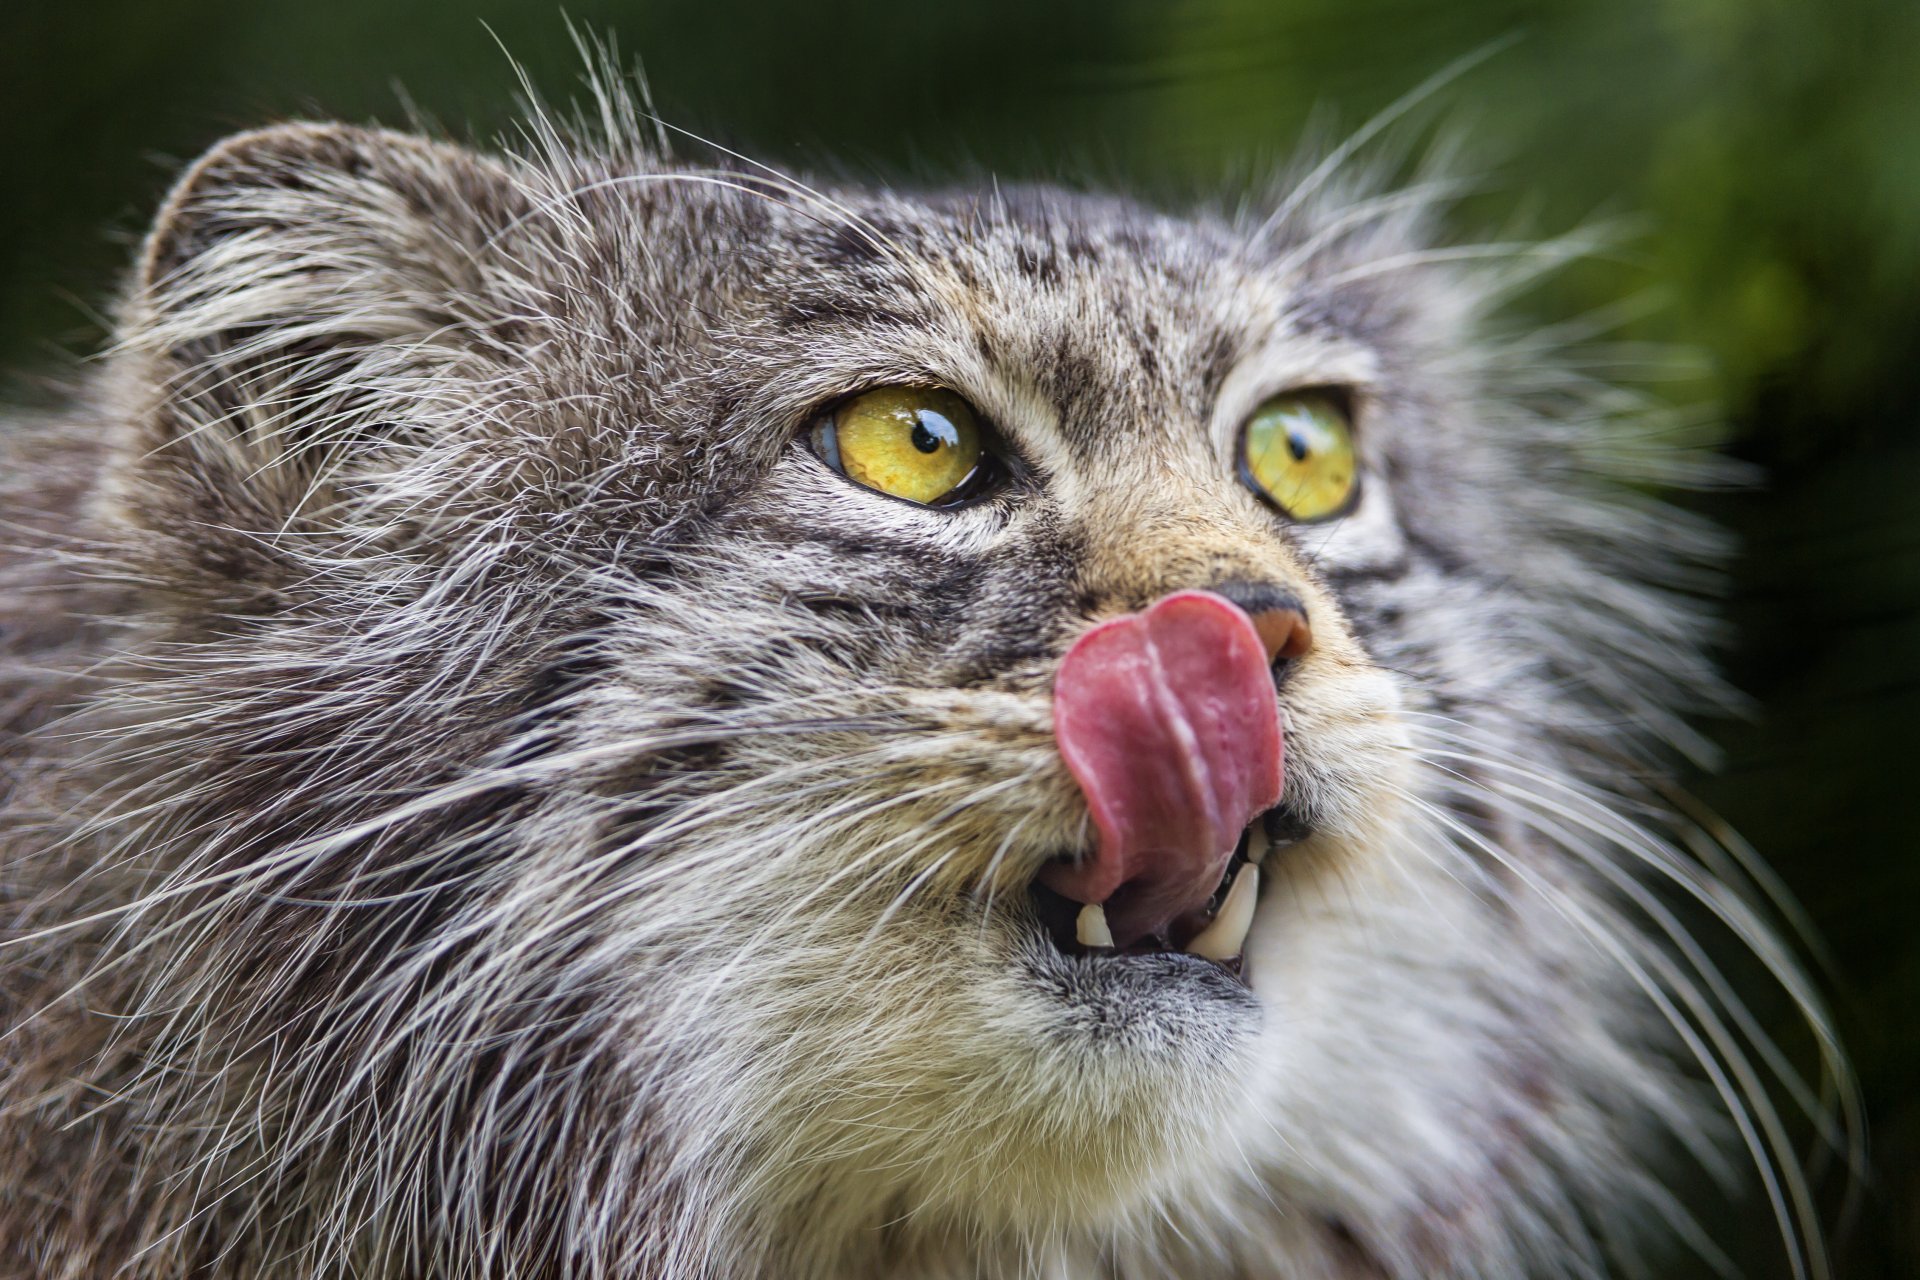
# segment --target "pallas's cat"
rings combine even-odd
[[[1669,1204],[1654,1157],[1730,1101],[1764,1153],[1772,1115],[1716,1010],[1723,994],[1651,881],[1695,889],[1765,949],[1748,909],[1673,851],[1660,780],[1693,712],[1718,697],[1692,598],[1717,539],[1651,493],[1699,462],[1663,447],[1648,403],[1589,377],[1555,332],[1501,324],[1495,306],[1553,251],[1487,257],[1435,245],[1429,191],[1369,190],[1329,163],[1235,213],[1181,212],[1042,187],[909,191],[808,186],[752,165],[668,160],[618,105],[591,141],[536,125],[517,154],[344,125],[287,125],[229,139],[187,171],[153,224],[106,350],[62,405],[6,433],[0,836],[8,945],[0,954],[0,1251],[7,1273],[67,1277],[1416,1277],[1602,1273]]]

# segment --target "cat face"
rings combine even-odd
[[[1119,1207],[1220,1140],[1260,1074],[1261,974],[1188,959],[1174,939],[1139,956],[1081,950],[1035,881],[1052,863],[1094,857],[1097,837],[1056,739],[1052,700],[1064,653],[1090,626],[1190,589],[1297,600],[1312,623],[1311,651],[1282,665],[1278,703],[1287,716],[1284,831],[1301,842],[1270,867],[1268,895],[1320,894],[1323,875],[1376,874],[1407,770],[1397,682],[1370,657],[1335,583],[1344,574],[1387,579],[1408,569],[1385,472],[1394,425],[1378,357],[1354,337],[1294,312],[1274,263],[1237,247],[1224,228],[1164,221],[1128,207],[1043,195],[925,207],[862,201],[832,219],[805,209],[774,214],[797,265],[789,277],[749,285],[735,303],[741,400],[765,407],[764,465],[707,516],[687,568],[669,566],[646,635],[614,649],[616,683],[741,728],[712,766],[745,779],[782,779],[757,812],[722,790],[715,808],[756,828],[745,879],[767,885],[746,949],[780,951],[798,938],[820,948],[817,1000],[789,1013],[810,1101],[782,1078],[771,1114],[804,1108],[851,1178],[875,1164],[916,1170],[906,1181],[947,1212],[1064,1221],[1089,1200]],[[946,387],[974,407],[1007,476],[956,508],[916,505],[849,481],[811,448],[808,424],[872,385]],[[1295,525],[1243,483],[1234,458],[1245,420],[1276,393],[1330,384],[1351,400],[1368,473],[1357,507],[1338,524]],[[831,734],[761,732],[823,717],[849,723]],[[914,1117],[911,1140],[873,1136],[898,1115]],[[662,679],[662,650],[685,656],[685,673]],[[846,1096],[848,1109],[828,1119],[822,1100]]]
[[[126,551],[154,582],[165,652],[193,662],[129,736],[211,760],[175,798],[158,857],[224,914],[165,979],[190,988],[203,1067],[264,1027],[298,1044],[300,1068],[235,1086],[275,1121],[261,1157],[322,1214],[436,1200],[460,1169],[480,1188],[441,1218],[393,1225],[445,1241],[509,1227],[599,1265],[843,1275],[888,1267],[1095,1265],[1119,1272],[1496,1273],[1591,1228],[1569,1196],[1615,1203],[1635,1121],[1660,1096],[1636,1004],[1594,932],[1625,936],[1592,865],[1615,813],[1593,797],[1707,677],[1687,610],[1646,585],[1700,536],[1676,516],[1596,480],[1588,451],[1619,446],[1606,403],[1523,340],[1496,342],[1482,312],[1505,282],[1437,265],[1408,202],[1304,188],[1250,220],[1166,216],[1117,200],[1040,190],[924,195],[810,189],[748,169],[674,169],[630,146],[498,160],[394,135],[300,126],[231,141],[182,182],[152,238],[110,392],[130,428],[111,492]],[[1067,658],[1104,623],[1140,654],[1254,645],[1230,693],[1210,659],[1168,686],[1175,738],[1226,699],[1218,742],[1163,748],[1104,721],[1076,772],[1055,695],[1076,680],[1096,718],[1125,689],[1119,658]],[[1186,862],[1150,840],[1122,867],[1098,777],[1237,767],[1264,750],[1283,763],[1279,795],[1245,790]],[[1298,410],[1331,436],[1249,464],[1249,423]],[[1312,448],[1341,452],[1317,506],[1262,486],[1263,468],[1312,465]],[[1259,885],[1245,939],[1192,953],[1237,876]],[[1179,881],[1152,912],[1083,889],[1108,864],[1129,885]],[[1082,903],[1106,901],[1120,947],[1084,933]]]

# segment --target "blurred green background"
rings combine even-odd
[[[1315,121],[1349,129],[1459,56],[1511,41],[1441,94],[1435,111],[1497,162],[1472,217],[1554,231],[1600,216],[1633,215],[1639,229],[1610,260],[1567,273],[1526,305],[1557,317],[1629,296],[1654,302],[1617,336],[1690,344],[1707,371],[1672,388],[1680,400],[1723,405],[1727,449],[1765,469],[1753,490],[1697,500],[1745,539],[1729,609],[1739,629],[1725,659],[1757,711],[1713,729],[1729,760],[1694,789],[1755,843],[1806,907],[1831,953],[1828,986],[1868,1102],[1873,1169],[1862,1200],[1845,1210],[1845,1177],[1823,1184],[1838,1277],[1920,1277],[1920,942],[1920,358],[1920,4],[1793,0],[1214,0],[1169,4],[845,0],[801,5],[752,0],[572,0],[567,15],[643,58],[666,117],[784,165],[919,177],[990,170],[1006,178],[1066,175],[1163,193],[1231,186],[1287,155]],[[297,114],[404,123],[408,101],[456,131],[485,136],[513,120],[511,52],[552,99],[573,93],[581,66],[556,2],[341,0],[305,5],[202,0],[11,0],[0,20],[0,358],[16,400],[40,394],[30,374],[70,370],[100,339],[99,308],[173,169],[223,132]],[[1786,1274],[1764,1209],[1688,1185],[1684,1192],[1750,1276]],[[1661,1276],[1707,1274],[1700,1261],[1674,1257]],[[1791,1019],[1762,994],[1757,1005],[1784,1028]]]

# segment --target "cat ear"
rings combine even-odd
[[[498,271],[488,267],[498,235],[524,217],[526,201],[512,175],[496,162],[457,147],[397,133],[339,125],[297,124],[239,135],[223,142],[192,166],[168,197],[144,248],[117,349],[139,398],[130,415],[138,425],[133,457],[198,468],[197,482],[258,481],[282,469],[314,476],[345,448],[378,446],[419,414],[432,384],[501,343]]]

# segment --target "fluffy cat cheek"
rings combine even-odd
[[[1359,857],[1391,822],[1411,777],[1411,741],[1403,713],[1403,700],[1396,678],[1364,661],[1353,661],[1334,674],[1317,677],[1303,671],[1300,683],[1287,691],[1286,701],[1293,728],[1287,741],[1285,805],[1302,815],[1309,827],[1352,848]]]

